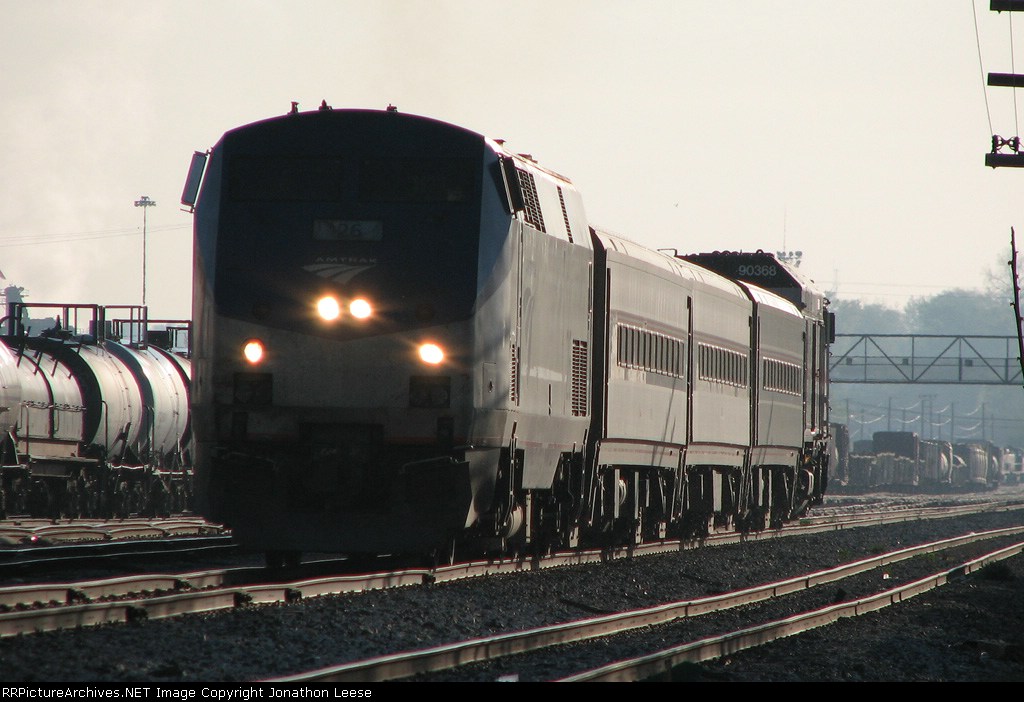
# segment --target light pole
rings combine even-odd
[[[143,242],[142,284],[142,305],[146,306],[146,250],[147,228],[147,208],[158,204],[145,195],[144,195],[134,202],[135,207],[142,207],[144,215]]]

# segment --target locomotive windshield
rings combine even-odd
[[[228,194],[233,202],[298,202],[336,201],[341,199],[343,194],[343,161],[339,158],[284,156],[241,156],[234,159],[229,173]]]
[[[364,202],[413,203],[455,202],[467,202],[473,190],[475,171],[473,162],[466,159],[422,159],[401,158],[397,159],[375,159],[363,161],[360,171],[359,199]]]
[[[228,188],[230,199],[235,202],[296,202],[341,201],[345,194],[345,164],[343,158],[289,156],[240,156],[233,160]],[[418,203],[467,202],[473,193],[475,172],[474,163],[468,159],[445,159],[387,158],[361,160],[358,165],[358,201],[368,203]]]

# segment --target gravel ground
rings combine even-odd
[[[680,673],[702,679],[737,681],[901,681],[1024,682],[1024,557],[1017,556],[989,569],[883,611],[848,620],[779,641]]]
[[[880,552],[970,531],[1024,524],[1024,511],[867,528],[713,548],[620,562],[317,599],[291,605],[257,607],[156,621],[18,636],[0,640],[0,679],[9,682],[147,682],[171,684],[220,681],[250,681],[422,646],[590,616],[600,612],[641,607],[735,589],[835,565]],[[877,614],[787,639],[769,646],[680,671],[682,677],[717,680],[1020,680],[1024,670],[1019,655],[1024,629],[1024,564],[1019,556],[986,577],[974,576]],[[545,653],[545,673],[512,672],[520,680],[553,679],[565,653]],[[682,632],[660,634],[667,645],[691,639],[702,630],[692,624]],[[495,680],[506,673],[484,672],[482,678],[461,670],[456,679]],[[610,657],[629,655],[626,644],[604,643]],[[838,597],[834,587],[814,593],[821,605]],[[740,626],[746,614],[732,613],[722,620],[721,626]],[[943,569],[932,562],[930,573]],[[844,584],[851,595],[857,586]]]

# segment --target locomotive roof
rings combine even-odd
[[[342,108],[336,109],[329,107],[323,106],[318,109],[302,111],[296,111],[259,120],[236,127],[225,133],[229,134],[263,126],[269,126],[296,120],[328,119],[346,116],[386,116],[390,118],[414,121],[462,132],[482,138],[482,135],[472,130],[447,122],[433,118],[409,113],[402,113],[395,109],[379,110],[363,108]]]
[[[534,159],[532,155],[524,153],[515,153],[506,148],[504,144],[504,140],[484,137],[489,147],[493,149],[495,153],[503,157],[514,159],[519,167],[541,172],[568,185],[574,189],[571,179],[551,169],[541,165]]]
[[[772,307],[798,317],[802,316],[796,306],[790,301],[770,291],[745,281],[739,281],[739,284],[744,288],[749,291],[751,298],[760,305]]]
[[[806,313],[816,316],[821,315],[824,300],[824,296],[815,282],[768,252],[758,250],[754,252],[715,251],[708,253],[684,254],[679,257],[718,272],[732,279],[746,281],[777,294],[793,303]]]
[[[594,233],[606,250],[618,252],[664,270],[679,277],[700,282],[709,286],[716,287],[731,295],[746,298],[745,294],[735,282],[708,269],[662,252],[652,250],[622,236],[595,229]]]
[[[323,104],[319,109],[293,112],[256,121],[237,127],[226,132],[225,138],[234,133],[265,127],[271,127],[298,119],[329,119],[333,116],[349,116],[382,117],[411,121],[459,132],[481,139],[496,155],[515,160],[517,167],[542,173],[574,189],[571,179],[538,163],[531,154],[514,152],[507,148],[503,139],[489,137],[473,130],[448,122],[425,116],[400,112],[395,108],[390,107],[385,110],[379,110],[360,108],[332,108]]]

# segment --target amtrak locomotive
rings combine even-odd
[[[767,253],[670,256],[591,226],[573,182],[497,141],[447,123],[396,111],[332,109],[325,104],[319,110],[289,114],[232,129],[207,153],[196,153],[182,200],[195,212],[193,411],[199,508],[210,518],[227,523],[242,544],[291,561],[303,551],[365,553],[432,552],[463,542],[519,550],[621,543],[779,525],[823,499],[829,452],[827,353],[834,332],[826,298],[807,281]]]

